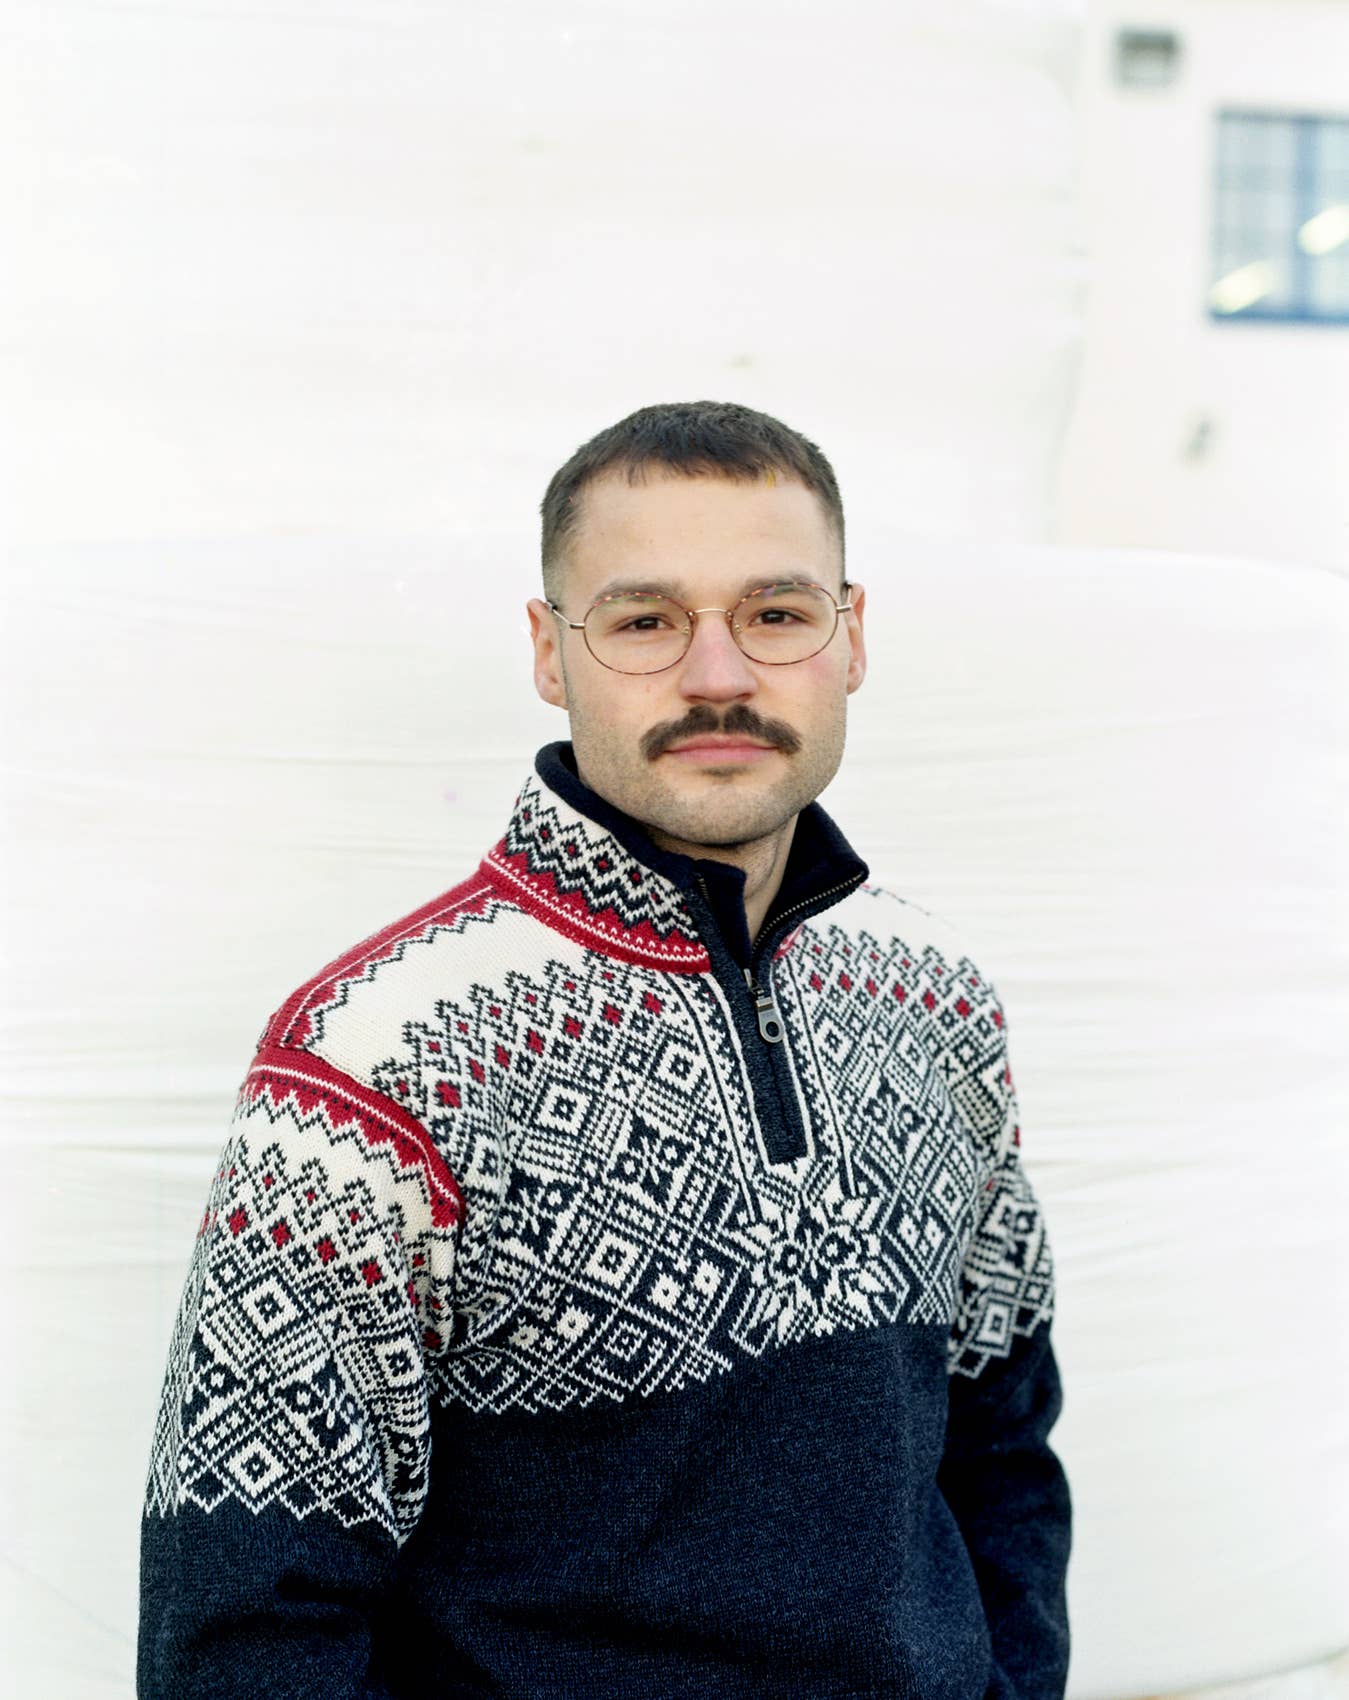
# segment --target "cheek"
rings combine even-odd
[[[801,718],[817,723],[831,722],[841,711],[847,691],[848,656],[836,657],[830,651],[799,664],[800,677],[792,681],[791,701]]]
[[[582,729],[585,737],[597,747],[617,747],[629,742],[651,724],[652,717],[644,707],[646,693],[618,690],[602,679],[588,678],[583,681],[574,680],[569,699],[572,717],[578,731]]]
[[[636,729],[641,731],[679,711],[677,704],[672,708],[656,674],[647,677],[612,674],[592,694],[594,712],[616,731]]]

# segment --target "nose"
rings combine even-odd
[[[678,684],[682,695],[691,700],[730,701],[752,696],[759,689],[759,681],[751,663],[733,639],[727,615],[719,609],[697,610],[692,639],[679,668]]]

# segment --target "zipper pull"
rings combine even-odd
[[[755,1003],[759,1032],[764,1041],[771,1044],[780,1043],[785,1035],[781,1017],[770,993],[755,983],[751,970],[747,968],[744,972],[747,984]]]

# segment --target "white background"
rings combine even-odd
[[[599,426],[651,400],[718,396],[775,411],[823,444],[841,475],[853,570],[868,589],[872,672],[855,702],[849,760],[825,801],[882,879],[959,924],[1007,1004],[1029,1167],[1041,1190],[1061,1272],[1058,1334],[1069,1400],[1059,1430],[1079,1512],[1071,1578],[1076,1700],[1154,1693],[1309,1663],[1349,1643],[1348,1293],[1337,1204],[1346,1176],[1345,579],[1315,562],[1335,562],[1345,485],[1326,476],[1326,366],[1274,352],[1281,457],[1212,461],[1204,506],[1142,461],[1148,443],[1168,443],[1184,362],[1124,302],[1166,307],[1202,348],[1200,95],[1218,85],[1195,74],[1171,96],[1169,140],[1124,119],[1101,69],[1105,20],[1064,2],[469,9],[393,1],[14,5],[4,23],[11,192],[24,239],[10,278],[12,415],[4,679],[9,922],[6,978],[6,1585],[10,1679],[23,1691],[102,1700],[131,1690],[138,1511],[158,1382],[194,1226],[228,1111],[265,1014],[348,943],[452,884],[487,849],[537,745],[566,726],[531,696],[521,606],[535,585],[537,503],[550,471]],[[1293,7],[1193,5],[1186,28],[1239,28]],[[1255,365],[1231,368],[1232,416],[1255,443],[1275,389],[1239,411]],[[1148,251],[1170,281],[1116,295],[1124,254]],[[1114,553],[1100,545],[1180,543],[1205,555]],[[1167,229],[1149,232],[1144,210],[1169,205]]]

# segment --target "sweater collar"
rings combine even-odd
[[[513,895],[558,930],[617,955],[668,969],[699,972],[726,950],[742,969],[750,962],[751,948],[744,915],[744,871],[713,857],[693,858],[658,848],[641,824],[590,789],[579,777],[571,745],[561,741],[539,750],[534,771],[517,797],[504,837],[487,858],[488,867],[511,886]],[[799,814],[783,882],[765,922],[764,935],[774,932],[790,913],[799,920],[841,898],[867,877],[867,869],[825,811],[813,802]]]

